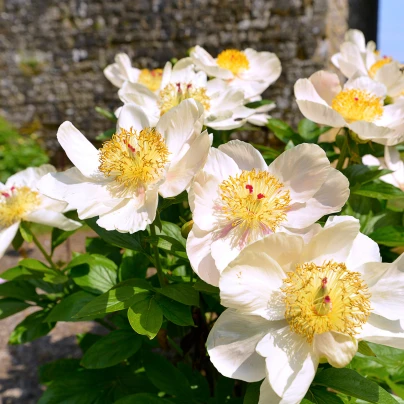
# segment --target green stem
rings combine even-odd
[[[348,135],[345,135],[345,136],[338,160],[336,168],[337,170],[341,171],[343,167],[345,160],[347,156],[348,148]]]
[[[46,251],[40,242],[35,235],[34,235],[31,230],[31,233],[33,240],[35,244],[41,252],[53,269],[58,269],[51,257]]]
[[[159,252],[157,245],[152,245],[155,260],[155,264],[160,285],[163,288],[165,285],[165,280],[164,275],[161,264]],[[152,237],[156,236],[155,224],[153,222],[150,226],[150,230]]]

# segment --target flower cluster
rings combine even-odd
[[[318,144],[292,140],[283,152],[265,159],[259,150],[241,140],[232,140],[217,147],[212,146],[218,131],[240,128],[247,122],[260,126],[267,124],[273,103],[262,102],[262,94],[281,74],[281,65],[276,55],[251,49],[223,51],[215,58],[198,45],[190,51],[190,56],[155,70],[133,68],[127,54],[116,55],[115,63],[105,69],[105,75],[117,88],[122,105],[115,113],[117,119],[115,133],[98,149],[69,122],[62,123],[56,136],[74,167],[60,173],[50,166],[28,169],[11,177],[0,189],[0,254],[4,252],[16,233],[21,221],[38,222],[69,231],[81,225],[65,217],[61,212],[76,210],[80,220],[96,218],[97,225],[105,230],[131,234],[148,229],[154,238],[162,200],[187,193],[190,211],[186,250],[190,265],[202,281],[219,288],[221,303],[226,309],[215,322],[206,342],[212,364],[225,376],[249,382],[261,381],[259,404],[298,404],[305,397],[321,362],[339,368],[347,366],[358,351],[358,342],[364,340],[404,349],[404,260],[402,255],[392,263],[382,263],[378,244],[360,231],[362,223],[351,215],[327,216],[340,212],[347,203],[352,185],[344,174],[352,175],[352,165],[343,173],[348,143],[357,145],[372,141],[386,146],[384,159],[362,154],[363,164],[390,169],[379,173],[382,180],[403,190],[404,172],[398,149],[393,147],[404,140],[404,78],[397,62],[380,56],[372,42],[366,45],[362,33],[353,30],[348,32],[340,52],[331,59],[348,80],[342,87],[337,74],[321,71],[296,82],[295,89],[296,101],[303,115],[315,123],[345,129],[344,146],[340,149],[337,169],[328,160],[336,151]],[[164,274],[159,272],[160,287],[164,288]],[[361,165],[368,175],[375,170]]]

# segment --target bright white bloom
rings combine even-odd
[[[360,139],[391,146],[399,143],[404,140],[404,100],[385,106],[386,88],[383,84],[378,83],[367,77],[360,77],[349,79],[342,89],[337,74],[322,71],[314,73],[309,79],[299,79],[296,83],[294,89],[298,105],[303,115],[314,122],[338,128],[346,127],[356,133]]]
[[[379,159],[371,155],[367,155],[363,156],[362,160],[363,164],[370,166],[375,166],[388,169],[392,171],[392,173],[380,177],[381,180],[387,183],[389,183],[400,189],[404,191],[404,162],[401,160],[400,155],[396,148],[386,146],[385,149],[384,159]]]
[[[186,58],[179,61],[172,67],[171,63],[167,63],[164,70],[160,88],[157,92],[152,92],[143,85],[139,84],[134,84],[128,81],[124,83],[118,94],[122,102],[135,104],[142,108],[149,119],[151,125],[156,125],[161,116],[184,100],[193,98],[204,106],[204,125],[219,130],[233,129],[240,127],[248,121],[260,125],[264,125],[269,117],[265,112],[273,108],[274,104],[266,105],[257,109],[248,108],[244,106],[247,102],[242,90],[231,87],[222,79],[207,80],[207,75],[202,71],[196,73],[191,58]]]
[[[104,70],[104,74],[111,83],[117,87],[121,88],[125,81],[132,83],[138,83],[153,91],[157,91],[160,87],[160,82],[161,84],[163,69],[155,69],[151,70],[147,69],[139,69],[132,67],[129,55],[122,53],[115,55],[115,63],[107,66]]]
[[[108,230],[133,233],[146,228],[155,218],[159,194],[164,197],[174,197],[189,187],[194,175],[204,165],[210,146],[210,139],[206,130],[201,134],[203,107],[193,100],[186,100],[163,116],[155,127],[151,127],[147,117],[139,107],[129,104],[123,107],[118,120],[116,134],[98,150],[69,122],[62,123],[57,135],[60,144],[75,167],[62,173],[48,174],[41,182],[41,191],[50,196],[56,196],[69,203],[70,208],[77,209],[79,217],[83,219],[99,216],[98,225]]]
[[[376,44],[372,41],[366,44],[364,35],[360,30],[348,30],[345,36],[345,42],[341,45],[340,52],[332,56],[331,60],[336,67],[349,79],[353,77],[357,74],[368,76],[374,80],[383,84],[386,86],[388,96],[394,98],[403,94],[404,88],[404,76],[401,70],[401,64],[389,57],[380,55],[376,48]]]
[[[81,224],[65,217],[61,212],[66,210],[67,204],[59,200],[52,199],[44,195],[38,190],[37,185],[40,179],[46,174],[56,172],[55,168],[50,165],[46,164],[39,167],[28,168],[10,177],[5,184],[0,183],[0,259],[4,253],[16,234],[21,221],[27,221],[46,225],[58,228],[64,230],[73,230],[81,226]]]
[[[225,50],[218,55],[217,58],[213,58],[206,50],[199,46],[192,48],[191,55],[192,59],[197,68],[205,72],[212,77],[228,80],[230,85],[235,88],[244,90],[246,98],[252,98],[260,95],[274,82],[278,79],[281,73],[281,64],[279,59],[274,53],[266,52],[258,52],[250,48],[248,48],[243,51],[232,49]]]
[[[250,382],[262,381],[259,404],[299,404],[304,397],[315,375],[319,363],[326,360],[334,367],[341,368],[347,366],[357,351],[358,341],[363,340],[404,349],[404,331],[400,322],[404,317],[404,254],[392,264],[381,263],[377,244],[359,231],[359,222],[351,217],[331,217],[320,231],[306,245],[301,237],[279,233],[250,245],[222,272],[219,285],[222,304],[228,308],[217,320],[208,338],[207,347],[212,363],[225,376]]]
[[[239,253],[246,245],[276,232],[289,232],[302,234],[308,231],[307,227],[311,226],[324,215],[339,211],[345,203],[349,195],[349,183],[345,176],[331,166],[324,151],[318,146],[313,144],[303,144],[286,151],[268,166],[259,152],[247,143],[236,140],[211,150],[205,166],[196,176],[189,194],[189,200],[193,216],[194,224],[187,240],[187,253],[194,271],[206,282],[217,286],[220,273]]]

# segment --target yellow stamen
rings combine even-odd
[[[114,134],[111,140],[105,142],[100,150],[100,164],[99,169],[107,177],[113,176],[115,180],[110,186],[112,191],[119,197],[126,197],[146,190],[148,185],[158,182],[163,176],[165,167],[168,162],[169,151],[161,134],[154,128],[145,128],[139,132],[131,128],[129,131],[122,128],[118,134]]]
[[[217,62],[218,66],[231,71],[232,73],[236,75],[240,73],[249,69],[250,65],[247,56],[242,52],[238,50],[232,49],[228,49],[230,50],[225,50],[220,53],[217,58]]]
[[[161,69],[156,69],[152,70],[146,69],[142,69],[139,75],[138,81],[139,83],[144,85],[150,90],[154,92],[158,90],[160,87],[162,79],[163,70]]]
[[[29,213],[38,208],[41,202],[38,192],[32,190],[26,186],[21,187],[13,187],[9,190],[2,190],[0,193],[0,228],[6,228],[23,219]]]
[[[289,191],[284,189],[282,184],[272,175],[265,171],[244,171],[240,174],[223,181],[219,186],[220,192],[220,199],[216,206],[217,217],[222,220],[224,227],[229,231],[234,228],[238,230],[233,235],[234,241],[243,244],[257,239],[260,235],[264,235],[276,231],[279,226],[286,218],[286,212],[290,202],[290,195]]]
[[[201,103],[207,112],[210,108],[210,99],[206,92],[206,88],[200,87],[196,87],[190,83],[170,83],[160,92],[159,107],[161,112],[159,113],[162,115],[164,114],[172,108],[180,104],[184,100],[191,98]]]
[[[390,63],[392,62],[392,58],[388,57],[384,57],[373,64],[369,69],[369,76],[372,78],[374,78],[378,70],[385,65]]]
[[[357,89],[348,89],[340,92],[332,101],[332,108],[343,116],[344,119],[348,122],[363,121],[372,122],[382,116],[383,112],[383,100],[380,98],[366,91]]]
[[[287,273],[282,290],[285,294],[285,300],[286,308],[285,317],[289,323],[291,329],[296,333],[305,337],[309,343],[313,340],[314,335],[330,331],[339,332],[351,336],[356,335],[367,320],[370,314],[370,294],[367,286],[363,281],[360,273],[348,271],[345,264],[329,261],[320,266],[311,262],[296,266],[296,271]]]

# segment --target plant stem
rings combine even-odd
[[[31,233],[33,240],[35,244],[41,252],[53,269],[58,269],[51,257],[46,251],[40,242],[35,235],[34,235],[31,230]]]
[[[348,135],[345,135],[344,141],[341,149],[336,168],[337,170],[341,171],[343,167],[345,160],[347,156],[348,148]]]
[[[165,280],[164,275],[161,264],[159,252],[157,245],[152,245],[155,260],[155,264],[160,285],[163,288],[165,285]],[[153,222],[150,226],[150,230],[152,237],[156,236],[155,224]]]

